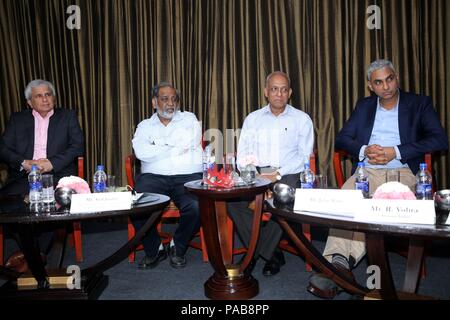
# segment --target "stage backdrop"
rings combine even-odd
[[[195,113],[202,122],[204,130],[214,127],[222,131],[240,128],[246,115],[266,103],[263,93],[265,75],[275,70],[283,70],[291,76],[293,93],[291,104],[308,113],[314,121],[320,171],[329,175],[331,184],[335,184],[332,163],[333,142],[336,134],[350,114],[357,100],[370,94],[366,85],[365,68],[375,58],[390,58],[398,68],[402,89],[432,96],[444,128],[449,132],[450,68],[450,0],[347,1],[325,0],[115,0],[1,0],[0,5],[0,128],[2,132],[11,113],[26,107],[23,90],[28,81],[41,77],[55,83],[59,105],[76,110],[86,138],[86,158],[89,178],[97,163],[105,163],[108,173],[115,173],[125,184],[124,157],[132,152],[131,141],[136,125],[152,114],[150,88],[162,79],[172,81],[180,90],[184,109]],[[448,153],[433,159],[440,187],[450,187]]]

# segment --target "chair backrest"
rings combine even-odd
[[[343,184],[344,184],[346,180],[343,173],[343,169],[342,167],[345,162],[346,159],[351,159],[350,155],[346,151],[342,150],[335,150],[333,157],[333,164],[335,172],[337,184],[338,188],[341,188]],[[425,162],[427,165],[428,171],[432,174],[433,170],[432,165],[432,158],[431,153],[426,153],[425,156]],[[432,188],[434,193],[435,187],[435,182],[433,178],[433,184]]]
[[[129,154],[125,159],[125,167],[127,180],[127,184],[133,188],[134,188],[134,184],[135,166],[136,158],[134,154]]]
[[[84,158],[85,157],[82,156],[78,157],[77,162],[78,176],[83,179],[84,179],[85,174],[84,165]]]
[[[310,158],[309,159],[310,163],[310,167],[311,171],[315,174],[317,174],[316,165],[316,156],[317,150],[314,150],[314,152],[310,154]]]

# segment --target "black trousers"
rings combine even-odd
[[[163,194],[170,197],[180,211],[180,217],[179,224],[174,234],[173,238],[178,255],[184,255],[188,247],[189,242],[198,231],[200,227],[200,218],[198,202],[196,197],[185,190],[184,183],[202,178],[202,173],[198,173],[182,175],[176,175],[170,176],[153,174],[149,173],[145,173],[140,175],[136,178],[135,189],[139,192],[149,192]],[[142,239],[142,243],[144,247],[145,252],[148,257],[153,257],[157,255],[161,240],[155,224]],[[133,224],[137,230],[141,228],[147,219],[145,218],[136,217],[131,219]]]
[[[233,221],[240,239],[244,245],[248,247],[251,238],[253,215],[253,211],[248,208],[249,203],[248,198],[244,200],[227,202],[227,208],[228,214]],[[259,239],[254,254],[255,260],[260,256],[267,260],[267,261],[271,259],[276,248],[283,234],[282,229],[277,222],[270,220],[261,225]],[[299,174],[284,175],[279,182],[287,184],[294,188],[296,187],[296,184],[299,179]]]

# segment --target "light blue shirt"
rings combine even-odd
[[[375,118],[374,125],[368,145],[378,144],[383,147],[394,147],[396,154],[396,158],[392,160],[385,165],[373,165],[368,162],[369,158],[365,158],[364,153],[367,145],[362,146],[360,152],[359,157],[362,162],[363,158],[366,166],[367,167],[378,169],[379,168],[395,168],[408,167],[408,165],[400,162],[401,155],[397,146],[401,144],[398,120],[399,98],[394,108],[390,110],[385,109],[380,103],[380,99],[378,97],[377,104],[377,108]]]
[[[309,159],[310,155],[313,151],[314,139],[314,130],[312,121],[308,114],[287,104],[284,111],[277,116],[272,113],[269,104],[261,109],[254,111],[247,116],[244,122],[240,136],[237,152],[237,162],[239,167],[243,166],[247,158],[255,158],[257,161],[257,165],[262,167],[267,166],[276,167],[281,176],[302,172],[304,168],[304,163],[309,163]]]

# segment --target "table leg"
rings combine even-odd
[[[231,248],[228,248],[227,234],[226,207],[225,202],[220,201],[216,202],[212,199],[205,197],[199,197],[199,204],[201,216],[201,224],[203,228],[204,236],[211,264],[215,271],[214,274],[204,283],[205,294],[208,298],[213,299],[229,300],[234,299],[249,299],[257,295],[259,291],[258,283],[251,275],[241,272],[237,266],[231,264],[232,258],[229,253]]]
[[[22,248],[23,253],[26,260],[29,268],[31,272],[35,278],[37,282],[38,289],[47,288],[49,287],[48,276],[43,262],[41,257],[40,250],[35,234],[34,225],[28,224],[18,224],[18,232],[20,241]]]
[[[297,235],[283,217],[277,217],[278,222],[300,252],[304,255],[305,259],[311,263],[321,272],[326,275],[342,288],[350,293],[360,295],[365,295],[368,291],[368,289],[360,285],[354,280],[339,271],[326,259],[323,256],[302,233]]]
[[[380,269],[381,283],[381,287],[379,292],[381,299],[387,299],[391,300],[398,299],[397,293],[395,288],[389,263],[385,249],[384,237],[380,234],[370,233],[366,233],[366,244],[368,257],[370,265],[377,265]]]
[[[409,242],[409,247],[408,254],[407,265],[404,283],[403,291],[411,293],[416,293],[419,281],[421,268],[423,260],[424,244],[423,240],[411,238]]]
[[[142,238],[150,228],[154,224],[161,214],[161,210],[154,212],[150,214],[147,220],[143,226],[136,232],[135,236],[110,256],[91,267],[82,270],[83,277],[90,276],[96,274],[100,274],[114,266],[122,261],[128,257],[129,252],[137,246],[140,242]]]

